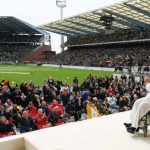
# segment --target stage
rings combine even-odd
[[[125,122],[129,122],[129,118],[130,112],[121,112],[123,113],[111,114],[113,115],[103,116],[98,118],[82,121],[73,123],[69,123],[64,125],[59,126],[41,130],[30,133],[23,134],[6,138],[0,139],[0,150],[56,150],[98,150],[103,149],[108,150],[112,149],[119,150],[127,150],[134,149],[139,150],[143,149],[145,150],[149,150],[150,146],[150,127],[148,130],[148,136],[146,137],[143,136],[143,131],[140,131],[138,134],[134,135],[127,133],[126,130],[125,126],[122,124]]]

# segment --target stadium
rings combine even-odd
[[[128,0],[122,2],[96,9],[70,17],[47,23],[36,27],[14,16],[0,16],[0,150],[77,150],[97,150],[101,148],[108,150],[114,148],[117,150],[123,150],[132,148],[148,150],[150,142],[150,102],[146,102],[146,107],[141,111],[144,115],[137,119],[138,127],[132,125],[134,124],[130,118],[131,114],[138,101],[147,97],[149,91],[146,87],[150,82],[150,0]],[[61,53],[53,51],[50,32],[61,35]],[[64,43],[64,36],[67,40]],[[131,122],[131,125],[124,122]]]

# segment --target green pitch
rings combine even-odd
[[[78,77],[79,83],[82,83],[86,77],[90,74],[94,76],[109,76],[113,74],[113,72],[109,71],[100,71],[90,70],[72,69],[61,68],[45,67],[39,66],[21,65],[0,65],[0,80],[5,79],[5,80],[9,80],[11,84],[12,83],[15,82],[19,84],[23,81],[29,82],[31,80],[37,85],[42,85],[44,81],[45,80],[46,80],[50,77],[56,80],[65,81],[67,81],[68,84],[71,84],[73,79],[75,76]]]

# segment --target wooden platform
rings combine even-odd
[[[70,123],[63,125],[46,129],[41,130],[30,133],[15,136],[6,138],[4,139],[0,139],[0,150],[56,150],[98,150],[103,149],[108,150],[112,149],[119,150],[128,150],[132,149],[141,150],[149,150],[150,148],[150,129],[148,129],[148,135],[147,137],[143,137],[143,132],[140,131],[137,135],[133,135],[126,132],[126,129],[123,124],[125,122],[129,122],[129,118],[130,112],[121,112],[123,113],[119,113],[111,115],[83,121],[80,122]]]

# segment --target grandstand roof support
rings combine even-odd
[[[71,37],[69,36],[73,37],[71,36],[76,36],[78,35],[71,34],[67,33],[69,34],[66,33],[63,33],[63,34],[64,36]],[[56,31],[55,29],[54,33],[59,34],[59,35],[62,34],[62,32]],[[52,31],[51,30],[51,32],[52,32]]]
[[[115,17],[115,21],[119,23],[134,29],[140,30],[142,29],[138,26],[129,22],[116,18]]]
[[[70,22],[77,25],[84,27],[88,27],[86,28],[91,29],[98,32],[99,33],[103,32],[105,30],[100,29],[97,27],[93,27],[89,25],[77,22],[68,20],[68,22]]]
[[[78,34],[79,32],[79,35],[82,34],[84,35],[85,34],[82,29],[82,31],[77,30],[79,31],[72,31],[68,30],[65,28],[59,28],[52,26],[49,28],[53,28],[58,30],[67,32],[68,33]]]
[[[126,21],[119,19],[118,18],[114,16],[116,22],[123,25],[127,26],[134,29],[140,30],[141,28],[138,26]],[[102,16],[102,14],[98,12],[94,12],[94,14]]]
[[[50,28],[52,29],[59,30],[54,33],[62,34],[60,33],[62,33],[62,29],[57,29],[59,28],[53,27],[45,26],[45,29],[49,31],[51,31]],[[79,36],[80,35],[75,32],[69,31],[67,29],[67,34],[64,30],[64,34],[63,35],[67,36],[71,36],[71,35],[75,36]],[[59,31],[60,31],[60,32],[59,33]]]
[[[128,17],[122,15],[114,12],[111,10],[112,11],[105,9],[103,9],[103,12],[106,12],[112,15],[114,15],[123,19],[128,20],[126,21],[133,23],[131,24],[136,24],[141,27],[148,29],[149,29],[149,25],[134,19],[132,19]]]
[[[59,31],[54,30],[53,32],[51,29],[50,33],[51,32],[61,35],[62,33],[63,35],[68,37],[71,36],[76,36],[72,34],[67,33],[69,34],[65,33],[63,33]],[[49,31],[47,28],[42,28],[44,29],[48,31]]]
[[[96,21],[91,19],[79,16],[78,18],[81,18],[94,23],[98,25],[102,25],[103,27],[103,23],[99,22],[101,21]],[[121,28],[116,27],[112,26],[111,29],[119,32],[123,32],[124,30]]]
[[[64,27],[77,30],[88,34],[95,34],[95,32],[90,31],[86,31],[86,30],[75,27],[70,26],[62,24],[61,25],[61,26],[65,26]]]
[[[128,7],[129,7],[134,10],[147,16],[150,17],[150,13],[149,12],[137,7],[127,3],[126,1],[124,4],[125,5]]]
[[[117,32],[125,32],[129,30],[130,29],[132,29],[140,31],[150,29],[150,0],[125,0],[125,1],[108,6],[109,7],[100,8],[84,13],[82,13],[78,15],[72,17],[66,18],[62,21],[60,20],[46,24],[50,27],[55,27],[59,29],[62,29],[62,33],[69,31],[73,32],[72,35],[77,35],[78,33],[78,36],[86,35],[105,34],[105,28],[106,28],[103,22],[101,21],[100,20],[101,16],[106,15],[112,15],[114,18],[113,24],[111,26],[112,33]],[[54,32],[55,30],[56,29],[50,29],[48,30]],[[44,28],[45,24],[40,27]],[[56,30],[56,31],[61,32],[61,30],[60,30]]]

